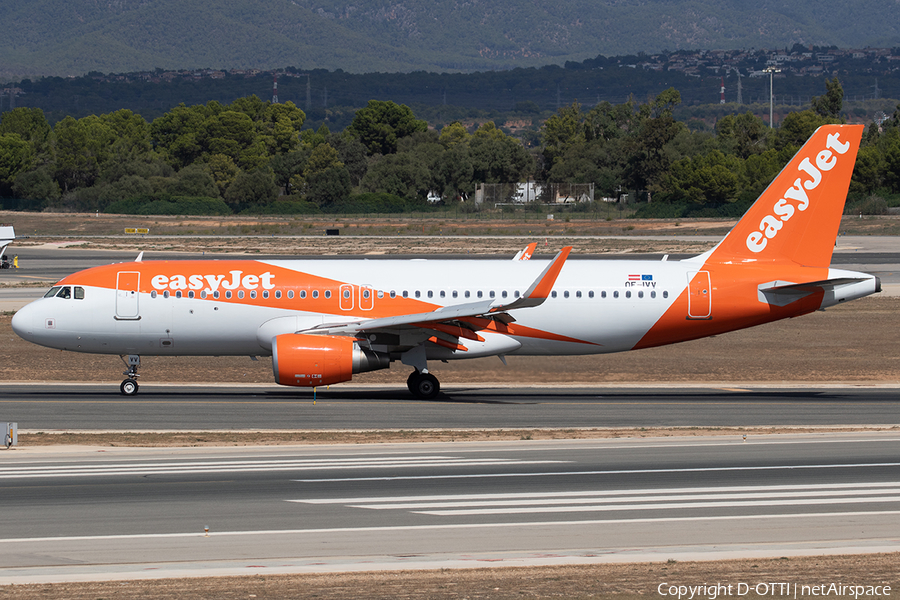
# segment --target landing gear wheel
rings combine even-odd
[[[136,380],[132,379],[126,379],[121,383],[120,387],[120,391],[122,395],[129,396],[134,395],[138,392],[139,386]]]
[[[408,385],[411,381],[410,390],[416,398],[424,400],[430,400],[436,398],[440,391],[440,384],[436,377],[428,373],[421,373],[415,372],[410,377]]]

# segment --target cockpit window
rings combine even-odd
[[[53,297],[56,295],[60,288],[60,286],[53,286],[44,296],[44,298],[48,298]]]
[[[76,300],[80,300],[84,299],[84,288],[77,285],[74,289],[74,297]]]
[[[71,297],[71,288],[67,286],[63,286],[57,294],[57,297],[65,299],[70,299]]]

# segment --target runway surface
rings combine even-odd
[[[4,454],[0,483],[3,510],[0,519],[0,584],[106,578],[156,578],[189,575],[246,574],[600,562],[893,551],[900,549],[900,435],[895,433],[822,435],[695,438],[303,447],[152,450],[118,449],[17,451]]]
[[[318,391],[290,389],[273,385],[239,386],[197,386],[145,384],[136,397],[122,397],[116,384],[0,384],[0,420],[17,421],[20,429],[32,431],[65,430],[166,430],[329,429],[520,428],[716,426],[763,426],[900,425],[900,401],[896,387],[795,387],[675,388],[668,386],[637,388],[590,387],[554,388],[527,387],[467,388],[450,386],[434,401],[414,400],[405,389],[347,385]]]

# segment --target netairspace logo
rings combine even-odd
[[[837,583],[805,584],[781,582],[747,583],[743,582],[735,584],[674,585],[664,582],[657,587],[657,594],[679,600],[716,600],[717,598],[735,596],[739,597],[752,594],[763,597],[793,598],[810,597],[838,597],[855,599],[891,596],[891,587],[884,585],[862,585]]]

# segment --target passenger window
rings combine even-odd
[[[638,291],[638,298],[643,298],[644,296],[644,292],[642,291]]]
[[[625,292],[625,297],[627,298],[631,298],[631,291],[629,290]]]
[[[183,297],[183,295],[182,291],[176,291],[176,298],[180,298],[179,299]],[[244,297],[242,296],[243,292],[241,292],[241,297]]]
[[[192,299],[195,297],[195,292],[193,291],[189,291],[188,296],[191,300]]]
[[[154,299],[158,296],[157,291],[153,290],[150,294],[150,297]]]
[[[478,292],[477,290],[477,296],[478,298],[482,298],[483,296],[483,292],[479,290]]]
[[[74,296],[76,300],[80,300],[84,299],[84,288],[77,285],[74,289]]]
[[[443,290],[440,291],[440,296],[441,298],[445,298],[446,296],[446,292]]]
[[[452,297],[455,298],[459,297],[458,296],[458,293],[455,289],[452,293]]]
[[[168,298],[170,297],[170,293],[167,289],[163,294],[164,298]],[[230,296],[230,291],[229,293],[229,298]]]
[[[515,298],[519,298],[520,296],[520,292],[517,290],[514,291],[514,296]]]
[[[668,298],[668,293],[667,291],[663,291],[663,298]]]
[[[312,298],[314,299],[318,299],[319,295],[319,294],[318,290],[313,290],[312,293]]]
[[[371,294],[370,290],[366,289],[364,291],[363,289],[362,297],[365,299],[369,299]]]
[[[267,290],[263,291],[263,297],[264,299],[268,299],[269,297],[269,292],[270,291]]]
[[[576,291],[576,298],[581,298],[582,296],[582,292],[580,291]]]
[[[469,298],[471,294],[470,295],[470,291],[466,290],[464,294],[465,298]]]
[[[206,299],[207,297],[207,293],[204,289],[200,294],[201,299]]]
[[[415,298],[420,298],[421,296],[421,292],[418,290],[416,290],[415,293]]]
[[[344,291],[343,289],[343,294],[342,294],[344,299],[349,299],[350,297],[350,291],[346,289]]]
[[[508,295],[507,291],[503,290],[501,294],[501,297],[505,299]]]
[[[250,293],[250,298],[252,299],[256,299],[257,296],[257,292],[254,290],[253,289]]]
[[[226,291],[225,295],[226,299],[231,299],[232,297],[232,293],[229,289],[229,291]],[[166,296],[167,298],[167,293]]]
[[[404,298],[408,298],[409,296],[407,289],[402,292],[402,297]]]
[[[564,291],[564,298],[569,298],[569,291]]]
[[[245,297],[245,293],[243,290],[239,290],[238,293],[238,299],[242,299]]]
[[[495,293],[494,291],[490,291],[489,293],[489,297],[491,298],[495,298]]]
[[[390,298],[396,298],[396,292],[393,290],[391,290],[389,296],[390,294]]]
[[[325,299],[330,299],[331,297],[331,292],[330,290],[326,290],[324,293],[324,294]]]
[[[60,288],[59,286],[54,286],[56,287],[51,287],[48,291],[44,296],[44,298],[54,297],[56,295]]]
[[[305,299],[307,295],[307,293],[305,290],[301,290],[299,295],[301,299]]]
[[[282,297],[282,293],[281,290],[277,290],[275,293],[275,297],[276,299],[280,299]]]
[[[433,291],[429,290],[427,293],[427,297],[429,298],[433,298]]]
[[[613,292],[613,298],[619,298],[619,291],[617,290]]]
[[[551,293],[551,297],[554,298],[558,297],[557,296],[557,292],[556,291],[552,291]]]
[[[384,293],[382,290],[378,290],[380,291],[377,291],[377,297],[380,299],[384,297]]]
[[[289,290],[287,294],[288,299],[293,299],[295,294],[293,290]],[[243,296],[241,292],[241,297],[243,297]]]
[[[655,291],[651,291],[650,293],[650,297],[655,299],[656,297],[656,293]]]
[[[214,299],[218,299],[220,296],[220,292],[218,291],[214,291],[213,294]]]
[[[594,298],[594,290],[593,292],[592,290],[588,292],[588,297],[590,298]]]

